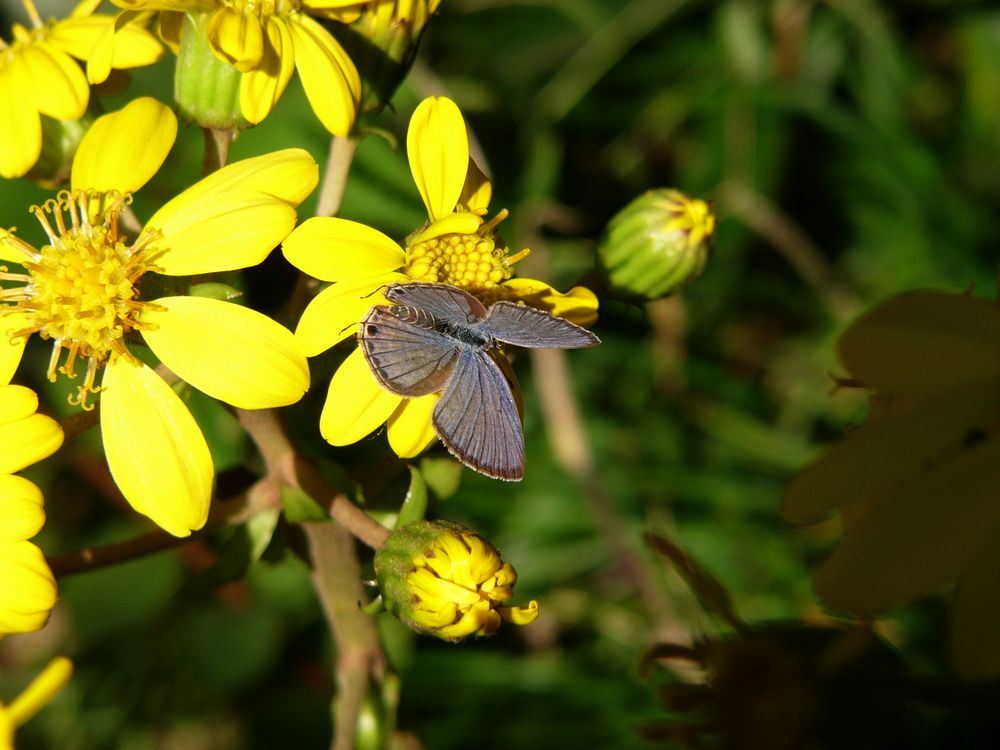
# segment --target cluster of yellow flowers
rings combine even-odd
[[[77,380],[69,403],[87,412],[96,408],[109,472],[131,507],[174,536],[187,536],[207,523],[216,470],[205,436],[173,385],[179,380],[238,410],[270,409],[297,403],[311,386],[308,360],[350,336],[388,283],[433,282],[459,286],[485,301],[518,300],[587,326],[596,320],[597,298],[585,287],[561,293],[542,281],[514,277],[514,264],[529,252],[510,253],[496,231],[507,211],[486,217],[493,186],[471,158],[465,120],[456,104],[443,96],[425,99],[412,115],[406,141],[411,171],[429,218],[400,244],[370,226],[340,218],[316,217],[297,226],[297,208],[319,183],[319,166],[304,149],[290,148],[222,166],[160,206],[143,223],[132,210],[133,195],[155,176],[174,146],[179,124],[172,108],[150,97],[138,97],[117,111],[101,115],[90,88],[114,71],[156,63],[166,47],[177,54],[176,109],[206,128],[227,129],[261,122],[275,107],[296,69],[318,121],[335,137],[352,137],[359,113],[386,105],[386,93],[409,64],[425,23],[436,12],[439,0],[113,0],[123,11],[117,16],[97,14],[99,0],[82,0],[65,20],[42,21],[30,0],[24,0],[31,27],[15,25],[10,43],[0,39],[0,176],[28,176],[59,189],[48,201],[29,208],[47,239],[37,247],[13,229],[0,229],[0,579],[0,634],[42,628],[57,598],[54,576],[31,538],[45,521],[40,490],[15,472],[57,451],[64,437],[58,422],[37,412],[39,399],[24,385],[12,385],[32,336],[51,343],[46,378]],[[537,608],[506,607],[517,574],[474,535],[459,545],[447,534],[437,543],[445,568],[414,556],[409,596],[430,590],[419,617],[423,630],[451,638],[493,632],[502,618],[523,624],[536,618]],[[382,389],[357,350],[336,370],[319,421],[320,433],[333,446],[352,444],[387,422],[388,443],[400,457],[416,456],[434,440],[431,412],[439,394],[407,399]],[[148,292],[157,277],[174,277],[173,291],[191,287],[193,277],[256,266],[278,245],[292,266],[328,285],[311,300],[293,332],[263,314],[226,298]],[[349,24],[385,49],[392,71],[360,70],[329,29],[329,22]],[[0,748],[11,732],[0,706]],[[466,580],[470,566],[484,569],[484,577]],[[217,74],[207,98],[202,79]]]

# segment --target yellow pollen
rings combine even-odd
[[[527,256],[531,250],[525,249],[509,256],[502,242],[498,242],[493,230],[507,215],[505,208],[492,220],[483,224],[475,234],[446,234],[429,238],[407,247],[408,262],[404,271],[411,279],[418,281],[450,284],[477,293],[488,292],[513,276],[513,265]]]
[[[155,268],[150,244],[159,237],[156,233],[146,232],[131,246],[119,231],[119,217],[123,208],[131,202],[131,195],[114,192],[62,191],[56,198],[31,209],[51,243],[37,250],[19,238],[9,234],[0,241],[24,254],[26,275],[0,271],[0,280],[20,282],[20,286],[0,289],[0,302],[14,303],[0,306],[0,313],[23,313],[29,322],[27,328],[3,332],[12,338],[37,334],[54,342],[47,375],[54,382],[58,371],[70,378],[76,378],[75,364],[79,357],[88,360],[83,382],[69,401],[87,410],[94,407],[87,403],[88,396],[102,390],[95,383],[97,372],[111,356],[122,356],[134,360],[123,340],[131,330],[145,327],[139,320],[142,310],[151,306],[137,299],[137,282],[142,275]],[[94,223],[90,217],[95,206],[105,206]],[[64,349],[67,356],[60,366]]]

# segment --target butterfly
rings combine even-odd
[[[487,308],[474,296],[458,288],[444,284],[412,282],[385,286],[383,294],[390,304],[373,306],[361,325],[358,336],[363,355],[376,379],[385,389],[407,398],[442,392],[432,414],[433,427],[448,450],[470,468],[491,477],[511,481],[521,480],[524,472],[524,442],[521,421],[510,384],[493,355],[503,343],[528,348],[585,348],[600,344],[599,338],[588,330],[542,310],[502,300]]]

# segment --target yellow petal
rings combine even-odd
[[[38,42],[21,48],[9,65],[21,67],[33,102],[38,111],[55,119],[77,119],[83,115],[89,99],[89,86],[83,72],[75,61],[56,47],[44,42]]]
[[[831,606],[865,614],[883,611],[929,593],[956,576],[982,544],[990,543],[1000,528],[1000,506],[996,501],[995,488],[1000,481],[1000,441],[993,440],[969,449],[953,460],[898,484],[888,493],[867,507],[863,516],[855,518],[838,548],[819,570],[815,578],[817,591]]]
[[[272,110],[284,91],[294,70],[295,58],[291,34],[282,19],[270,16],[267,23],[267,42],[264,49],[264,56],[259,66],[243,75],[240,84],[240,109],[245,118],[253,124],[262,122]]]
[[[66,685],[72,675],[73,667],[72,662],[64,657],[55,657],[44,668],[28,685],[7,707],[9,718],[14,726],[21,726],[34,716],[53,699],[56,694]]]
[[[18,66],[0,66],[0,176],[9,179],[23,175],[36,163],[41,152],[42,137],[40,116],[32,104],[27,84]]]
[[[316,356],[343,340],[356,334],[358,326],[373,305],[386,302],[377,291],[386,284],[406,280],[402,274],[391,274],[386,276],[354,282],[339,282],[325,289],[310,302],[300,319],[295,332],[296,339],[301,350],[308,357]]]
[[[32,632],[41,629],[47,622],[49,614],[57,599],[55,580],[39,548],[28,541],[0,542],[0,578],[4,583],[0,588],[0,634]]]
[[[990,382],[974,389],[966,389],[930,402],[920,402],[909,409],[866,424],[847,433],[842,441],[825,452],[789,483],[782,511],[783,517],[794,523],[813,522],[839,505],[876,499],[892,491],[896,484],[921,474],[960,452],[970,434],[988,428],[988,415],[1000,409],[1000,394]]]
[[[404,400],[388,419],[387,434],[390,446],[400,458],[412,458],[424,451],[437,437],[431,419],[432,412],[440,397],[438,393]]]
[[[467,174],[459,202],[469,211],[478,215],[486,214],[492,195],[492,183],[485,175],[474,160],[470,157]]]
[[[27,338],[22,336],[11,338],[11,333],[27,328],[27,317],[21,313],[0,315],[0,385],[9,383],[13,377],[21,360]]]
[[[27,539],[40,532],[45,520],[43,495],[37,486],[23,477],[11,475],[0,475],[0,541],[14,541]]]
[[[113,4],[120,8],[147,11],[172,11],[197,13],[213,11],[220,4],[218,0],[114,0]]]
[[[991,540],[980,548],[970,560],[959,579],[949,614],[950,623],[949,634],[951,659],[959,673],[965,679],[979,681],[993,679],[1000,674],[1000,546]]]
[[[505,299],[524,302],[530,306],[545,310],[556,316],[564,318],[578,325],[585,326],[593,325],[597,319],[598,300],[595,294],[585,287],[575,287],[566,293],[561,293],[541,281],[523,278],[513,278],[503,282],[502,291]]]
[[[329,32],[308,16],[300,15],[290,18],[289,28],[293,40],[296,66],[312,109],[322,124],[331,134],[346,137],[352,130],[360,97],[360,79],[353,63]]]
[[[152,324],[153,328],[143,332],[145,341],[160,360],[181,378],[208,395],[240,408],[255,409],[285,406],[298,401],[309,387],[309,371],[305,356],[300,351],[291,332],[261,313],[232,303],[203,297],[169,297],[155,300],[165,310],[150,310],[143,313],[142,322]]]
[[[153,64],[163,56],[163,48],[155,36],[138,24],[132,23],[140,14],[125,12],[116,17],[103,15],[85,16],[61,20],[54,25],[48,37],[51,43],[75,58],[88,61],[94,56],[95,49],[104,34],[110,30],[113,35],[109,68],[123,69]]]
[[[144,185],[159,169],[173,145],[177,131],[177,118],[169,108],[151,97],[142,97],[131,102],[122,109],[98,118],[82,139],[73,162],[71,181],[72,189],[89,189],[104,191],[134,192]]]
[[[8,474],[16,472],[43,459],[58,450],[63,441],[63,432],[58,423],[49,417],[39,414],[33,414],[17,421],[0,423],[0,445],[5,446],[0,453],[0,474]]]
[[[38,406],[38,397],[34,391],[24,386],[16,385],[2,385],[0,389],[0,425],[11,423],[24,419],[35,413]]]
[[[335,282],[365,278],[389,273],[401,267],[406,261],[406,255],[397,243],[379,231],[360,223],[339,218],[325,217],[313,217],[304,222],[291,233],[282,245],[282,250],[287,260],[302,271],[323,281]]]
[[[445,97],[428,97],[418,106],[410,120],[407,136],[407,153],[412,175],[432,221],[440,219],[454,211],[464,186],[469,164],[469,147],[466,126],[460,111],[453,101]]]
[[[246,72],[255,68],[260,64],[264,54],[264,32],[259,18],[251,12],[244,13],[224,5],[213,16],[208,27],[208,39],[217,56],[241,72]]]
[[[518,625],[525,625],[533,622],[539,617],[539,607],[537,601],[530,601],[527,607],[503,607],[499,608],[500,617],[505,621]]]
[[[194,201],[187,191],[165,205],[147,224],[147,230],[159,232],[160,236],[150,246],[166,250],[155,262],[164,275],[185,276],[251,267],[260,263],[287,235],[295,225],[297,214],[294,206],[274,197],[254,192],[233,191],[219,194],[201,201]]]
[[[419,232],[410,235],[407,239],[407,244],[411,247],[423,241],[448,234],[475,234],[483,223],[482,217],[466,212],[458,212],[450,214],[431,222]]]
[[[370,371],[359,349],[355,349],[334,373],[320,419],[320,433],[330,444],[338,446],[351,444],[366,436],[384,423],[403,399],[381,388]]]
[[[163,11],[158,14],[157,21],[157,33],[159,37],[171,50],[175,55],[179,53],[180,38],[184,23],[185,14],[180,12]]]
[[[101,427],[107,461],[115,482],[131,506],[171,534],[181,538],[202,527],[207,519],[213,484],[214,470],[210,452],[199,427],[179,397],[155,372],[145,365],[134,365],[123,358],[113,358],[107,367],[102,384],[105,389],[101,395]]]
[[[891,391],[922,393],[952,389],[977,381],[996,381],[1000,374],[1000,357],[996,355],[995,342],[1000,339],[1000,307],[997,303],[960,294],[923,290],[905,293],[882,303],[866,313],[842,334],[837,343],[839,358],[850,374],[868,386]]]

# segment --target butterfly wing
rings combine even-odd
[[[433,423],[439,436],[449,451],[467,466],[490,477],[511,481],[521,480],[524,470],[524,446],[521,422],[511,389],[501,369],[486,351],[470,347],[461,350],[447,387],[433,412]]]
[[[386,287],[383,294],[390,302],[423,311],[430,314],[436,322],[467,326],[486,317],[487,311],[480,301],[470,294],[454,286],[444,284],[412,282],[400,284],[392,284]]]
[[[396,317],[382,306],[374,306],[360,326],[358,338],[365,359],[379,383],[390,392],[409,397],[414,397],[436,392],[445,387],[451,374],[460,350],[452,339],[443,334]]]
[[[600,339],[588,330],[566,320],[539,309],[507,301],[499,301],[489,308],[486,319],[478,330],[501,342],[527,348],[556,348],[561,349],[584,348],[595,346],[600,343]]]

